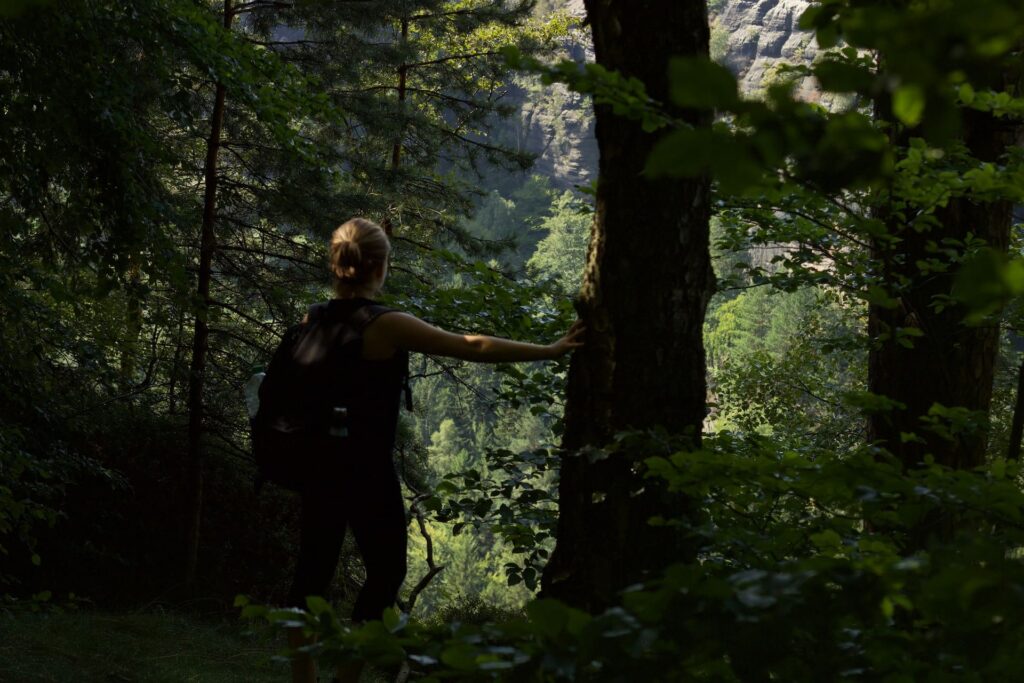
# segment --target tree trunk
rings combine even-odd
[[[168,414],[175,415],[178,409],[177,388],[179,377],[184,374],[182,371],[182,358],[184,350],[184,341],[186,312],[182,309],[178,314],[178,322],[177,329],[174,336],[174,354],[169,372],[169,376],[167,388]]]
[[[600,154],[596,212],[583,286],[576,308],[588,328],[586,346],[575,354],[570,369],[563,443],[557,545],[543,576],[543,593],[592,611],[614,604],[618,591],[675,561],[686,559],[686,551],[672,530],[652,527],[647,521],[655,514],[678,516],[684,505],[636,476],[636,461],[646,454],[618,452],[604,460],[582,455],[588,446],[604,447],[618,431],[663,426],[675,433],[690,430],[697,445],[705,413],[705,363],[702,336],[705,308],[715,285],[708,252],[709,184],[706,180],[649,180],[643,176],[644,164],[660,134],[645,133],[638,123],[615,116],[608,106],[595,106],[596,133]],[[705,0],[587,0],[597,64],[643,81],[651,97],[668,103],[667,64],[672,55],[707,55],[709,33]],[[691,122],[702,126],[709,121],[689,115]]]
[[[399,119],[398,123],[399,129],[392,150],[391,164],[393,171],[398,171],[400,164],[405,127],[408,65],[403,63],[398,68],[398,85],[397,94]],[[400,24],[402,47],[406,47],[409,35],[409,17],[403,17]]]
[[[1024,436],[1024,359],[1022,359],[1018,372],[1018,379],[1007,455],[1007,459],[1014,461],[1020,460],[1021,441]]]
[[[902,404],[894,409],[871,414],[868,423],[868,439],[897,456],[906,467],[919,466],[929,454],[937,463],[956,468],[971,468],[982,464],[987,440],[987,426],[984,419],[950,437],[936,432],[922,420],[936,403],[948,408],[961,407],[985,416],[990,406],[999,335],[997,323],[969,327],[962,322],[967,311],[957,304],[937,311],[934,304],[951,293],[957,269],[953,263],[947,273],[921,272],[917,264],[935,257],[934,244],[943,244],[943,240],[963,241],[970,235],[985,241],[994,251],[1007,252],[1013,207],[1007,200],[981,204],[960,197],[936,212],[936,225],[923,232],[903,228],[889,220],[889,231],[901,238],[895,247],[875,245],[875,258],[887,283],[908,282],[895,296],[898,303],[892,308],[870,305],[868,329],[873,345],[869,355],[869,390]],[[993,162],[999,159],[1013,142],[1013,128],[985,113],[965,111],[963,140],[976,159]],[[922,336],[910,337],[911,349],[897,342],[900,329],[917,328]]]
[[[203,393],[205,380],[209,330],[207,317],[210,305],[210,287],[213,255],[216,249],[215,225],[218,176],[218,159],[226,96],[225,85],[217,82],[204,171],[205,183],[195,321],[189,379],[188,405],[187,464],[185,487],[187,499],[185,585],[190,588],[194,585],[197,570],[203,499],[203,456],[204,410]],[[233,21],[232,0],[225,0],[223,23],[226,30],[230,30]]]
[[[139,351],[139,340],[143,325],[142,278],[137,256],[133,254],[129,258],[129,264],[127,282],[125,289],[126,299],[125,321],[126,331],[126,337],[120,350],[121,356],[120,369],[121,381],[124,387],[128,387],[132,384],[137,367],[137,358]]]

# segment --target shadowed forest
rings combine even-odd
[[[336,0],[0,0],[0,681],[285,681],[291,676],[285,633],[302,633],[325,682],[332,667],[364,662],[361,681],[1015,681],[1024,665],[1024,260],[1020,219],[1024,216],[1024,6],[1018,0]],[[359,547],[348,537],[329,593],[285,609],[299,546],[299,497],[272,482],[258,487],[244,387],[312,306],[333,297],[328,247],[334,229],[360,215],[389,229],[391,250],[380,302],[451,332],[553,345],[578,318],[586,328],[583,347],[546,363],[472,363],[420,352],[410,357],[411,410],[402,409],[393,457],[408,515],[408,570],[395,607],[361,625],[348,618],[366,574]]]

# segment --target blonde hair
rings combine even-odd
[[[330,244],[330,266],[334,279],[334,289],[337,294],[342,295],[350,292],[352,288],[368,284],[372,279],[376,270],[382,263],[386,263],[390,252],[390,242],[383,228],[368,219],[357,217],[345,222],[334,231]]]

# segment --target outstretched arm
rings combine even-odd
[[[583,345],[584,326],[578,320],[562,338],[550,345],[541,345],[514,341],[502,338],[482,335],[464,335],[452,333],[433,326],[411,315],[404,313],[393,313],[379,318],[373,326],[380,339],[397,349],[480,362],[510,362],[544,360],[557,358]]]

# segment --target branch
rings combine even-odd
[[[404,273],[412,277],[422,284],[428,286],[432,286],[435,284],[424,276],[408,268],[391,264],[390,269],[391,271]]]
[[[430,124],[431,127],[462,142],[493,152],[512,157],[517,157],[524,158],[526,155],[510,149],[488,144],[465,136],[457,132],[457,129],[453,129],[437,124]]]
[[[287,41],[264,41],[248,38],[247,41],[252,44],[267,47],[285,47],[311,45],[311,46],[330,45],[330,41],[301,40]]]
[[[231,223],[235,225],[258,233],[264,236],[284,243],[298,250],[308,252],[313,251],[308,243],[295,242],[283,234],[276,232],[272,229],[264,228],[258,225],[247,222],[229,215],[223,215],[219,216],[219,221]]]
[[[317,269],[322,269],[322,265],[298,257],[280,253],[267,251],[260,249],[248,247],[230,246],[218,246],[219,251],[232,251],[257,255],[268,258],[274,258],[289,261]]]
[[[494,51],[483,51],[485,52],[469,53],[456,55],[452,55],[432,60],[425,61],[400,65],[400,68],[411,69],[423,66],[429,66],[451,61],[462,59],[474,59],[480,57],[493,56],[501,53]]]
[[[278,0],[253,0],[252,2],[244,3],[233,8],[230,13],[231,16],[236,16],[244,13],[266,9],[292,9],[294,5],[290,2],[286,2]]]
[[[477,10],[473,9],[462,9],[446,12],[429,14],[429,13],[409,16],[408,21],[416,21],[442,18],[451,16],[472,15],[477,13]]]
[[[274,327],[241,311],[235,307],[223,301],[215,300],[211,298],[209,305],[218,307],[224,309],[233,313],[239,317],[271,333],[275,332]]]
[[[160,388],[168,386],[170,382],[154,383],[144,381],[128,392],[103,401],[62,417],[61,421],[68,421],[120,401],[125,400],[141,393],[150,388]]]
[[[236,340],[256,350],[265,355],[268,353],[268,348],[266,348],[249,339],[247,339],[229,330],[211,326],[208,331],[212,334],[220,334]],[[282,336],[275,331],[273,333],[275,337],[279,338]]]
[[[418,596],[426,588],[436,575],[444,569],[443,565],[437,565],[434,560],[433,543],[426,526],[423,512],[419,504],[427,498],[430,494],[416,494],[410,503],[410,510],[416,519],[421,533],[426,543],[426,556],[425,560],[429,570],[420,580],[412,590],[406,605],[406,612],[411,614]]]
[[[411,244],[420,248],[426,251],[432,251],[435,249],[427,243],[422,242],[406,237],[398,235],[392,235],[391,238],[392,241],[402,241]]]
[[[429,354],[422,354],[441,368],[444,373],[449,375],[450,378],[472,393],[486,405],[491,404],[486,396],[476,388],[471,385],[455,373],[455,368],[461,366],[455,365],[448,366],[440,361],[440,357]],[[470,330],[457,330],[463,332],[470,332]]]

